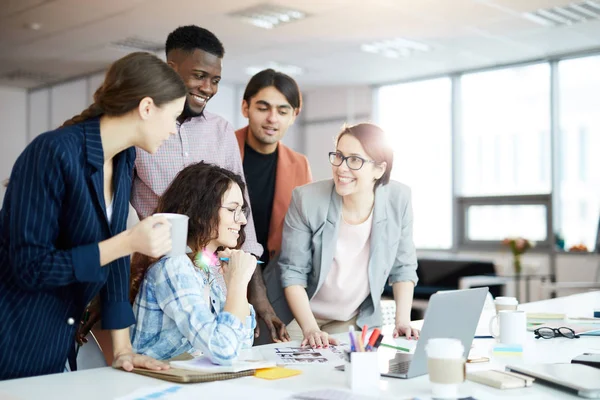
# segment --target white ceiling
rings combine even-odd
[[[521,13],[537,9],[570,4],[567,0],[271,0],[271,4],[295,8],[311,14],[309,18],[270,30],[261,29],[229,17],[227,13],[263,3],[269,0],[169,0],[0,0],[0,76],[17,71],[45,76],[47,80],[59,81],[101,70],[126,53],[108,45],[112,42],[133,37],[163,44],[169,32],[181,25],[195,24],[213,31],[224,44],[226,49],[222,82],[244,84],[248,78],[244,71],[246,67],[271,61],[298,66],[305,70],[305,74],[296,77],[302,86],[326,85],[373,84],[547,57],[555,55],[600,48],[600,20],[561,27],[544,27],[524,18]],[[361,43],[401,37],[427,44],[433,50],[406,58],[392,59],[361,52]],[[45,83],[34,79],[9,79],[0,77],[0,85],[32,88]],[[41,24],[41,29],[33,30],[26,27],[33,23]]]

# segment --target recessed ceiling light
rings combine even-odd
[[[302,75],[304,72],[303,68],[297,66],[286,64],[282,64],[275,62],[269,62],[264,65],[260,66],[251,66],[246,68],[246,74],[250,75],[254,75],[259,72],[270,68],[282,73],[293,76],[298,75]]]
[[[143,39],[135,37],[131,37],[121,40],[109,43],[109,47],[119,50],[129,52],[141,51],[152,52],[156,53],[163,52],[165,48],[164,44]]]
[[[541,9],[531,12],[524,13],[523,17],[533,22],[546,26],[551,26],[570,25],[600,18],[600,2],[593,0],[587,0],[582,2],[572,3],[562,7],[553,7],[545,9]]]
[[[11,81],[30,81],[36,83],[42,84],[49,83],[59,80],[60,77],[58,75],[35,71],[19,69],[0,74],[0,79],[5,79]]]
[[[34,22],[30,22],[32,23],[27,23],[23,26],[27,29],[37,31],[41,29],[42,25],[40,23]]]
[[[299,10],[268,4],[259,4],[259,5],[227,14],[232,17],[237,18],[245,22],[264,29],[272,29],[278,26],[303,19],[309,16],[309,15]]]
[[[388,58],[392,58],[407,57],[416,52],[426,52],[430,51],[430,47],[425,44],[402,38],[393,38],[395,39],[384,40],[361,45],[361,50],[370,53],[379,54]]]

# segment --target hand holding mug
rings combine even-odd
[[[171,225],[165,217],[159,216],[151,216],[141,221],[129,230],[129,236],[131,245],[133,252],[137,252],[146,255],[150,257],[157,258],[167,253],[171,250],[172,246],[170,229]]]

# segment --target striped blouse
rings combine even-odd
[[[100,292],[102,303],[103,327],[107,329],[122,329],[134,323],[133,314],[128,298],[129,280],[129,257],[120,258],[101,268],[98,243],[125,230],[130,196],[135,150],[131,148],[124,150],[114,158],[113,180],[114,188],[112,223],[107,220],[103,186],[104,156],[100,134],[99,119],[92,119],[82,123],[55,130],[38,136],[20,155],[13,168],[0,216],[0,380],[62,372],[68,357],[74,361],[76,330],[85,308],[92,298]]]

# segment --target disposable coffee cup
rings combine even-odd
[[[518,300],[514,297],[496,297],[494,301],[495,306],[496,310],[497,313],[504,310],[517,310],[518,304]]]
[[[436,338],[427,340],[426,351],[428,359],[428,370],[432,393],[432,397],[438,399],[454,399],[458,398],[459,387],[464,381],[466,377],[464,351],[464,347],[460,340],[451,338]]]
[[[189,217],[186,215],[171,213],[158,213],[152,215],[164,217],[171,223],[171,230],[172,249],[164,256],[172,257],[186,254],[187,245],[188,225]]]

